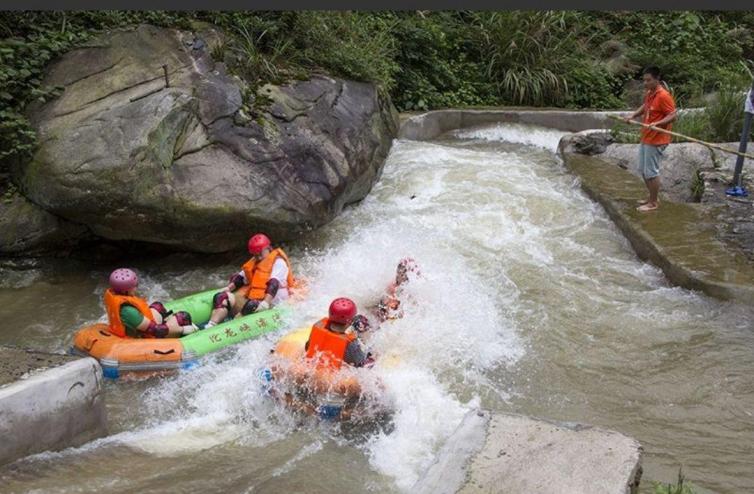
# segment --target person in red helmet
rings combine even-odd
[[[136,289],[138,285],[138,277],[132,269],[120,268],[112,272],[109,279],[109,288],[105,291],[104,298],[109,324],[109,331],[116,336],[137,338],[141,337],[150,338],[180,337],[193,332],[198,328],[192,324],[190,313],[183,311],[176,312],[168,311],[161,302],[155,302],[151,304],[136,295]]]
[[[350,299],[341,297],[332,301],[329,308],[328,317],[322,319],[313,325],[308,341],[305,345],[306,358],[317,358],[317,366],[338,369],[345,363],[356,367],[361,367],[373,363],[370,353],[366,352],[357,335],[358,329],[353,326],[357,313],[356,304]]]
[[[241,271],[231,276],[229,284],[220,292],[214,295],[211,317],[206,327],[214,326],[229,317],[235,317],[265,310],[289,298],[294,281],[289,259],[283,250],[279,248],[272,248],[270,239],[262,233],[257,233],[248,240],[248,250],[252,257],[242,267]]]

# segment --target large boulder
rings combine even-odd
[[[262,91],[266,104],[258,104],[242,80],[227,73],[224,65],[210,56],[221,35],[215,32],[193,33],[144,25],[134,29],[112,32],[62,57],[50,67],[43,84],[64,86],[63,94],[48,104],[32,109],[30,116],[39,136],[40,146],[31,162],[14,170],[14,179],[29,199],[51,213],[89,227],[94,234],[108,239],[145,241],[205,252],[219,252],[240,248],[251,231],[262,230],[281,241],[331,221],[345,205],[363,199],[378,178],[399,124],[393,104],[373,85],[319,76],[282,86],[266,86]]]
[[[69,222],[45,211],[18,194],[9,194],[0,201],[0,256],[6,257],[31,256],[53,253],[62,255],[67,253],[81,241],[88,237],[88,230],[85,226]]]

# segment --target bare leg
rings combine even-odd
[[[649,198],[645,199],[643,199],[638,201],[638,204],[641,205],[647,204],[649,202]],[[649,184],[647,179],[642,177],[646,187],[649,191]]]
[[[646,180],[647,187],[649,191],[649,200],[648,204],[652,205],[656,207],[658,204],[658,197],[660,186],[660,180],[658,176]]]
[[[652,211],[657,209],[659,205],[659,201],[658,197],[660,185],[660,180],[658,176],[645,180],[649,194],[649,198],[647,202],[637,208],[641,212],[645,212]]]
[[[220,307],[212,310],[209,323],[218,324],[224,320],[229,314],[228,308],[224,307]],[[228,293],[228,298],[229,306],[232,307],[235,305],[237,298],[244,298],[242,297],[237,297],[232,293]]]
[[[171,338],[180,338],[183,334],[183,330],[177,321],[175,315],[172,315],[165,319],[165,323],[167,326],[169,331],[166,337]]]
[[[150,311],[153,317],[154,321],[158,324],[164,323],[163,322],[162,314],[155,309],[150,307]]]

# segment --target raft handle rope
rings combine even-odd
[[[166,355],[171,354],[175,352],[175,349],[171,349],[166,351],[163,351],[156,349],[154,351],[155,354],[164,355]]]

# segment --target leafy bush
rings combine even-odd
[[[398,108],[406,110],[424,110],[447,107],[493,105],[501,103],[494,84],[484,78],[484,68],[478,46],[473,42],[474,29],[469,22],[469,14],[462,12],[401,13],[396,14],[397,21],[393,26],[392,32],[397,42],[395,87],[392,93],[394,103]]]
[[[375,83],[389,92],[398,110],[426,110],[445,107],[516,104],[608,109],[625,107],[621,97],[626,81],[641,74],[631,72],[636,67],[659,64],[681,107],[719,87],[719,100],[710,106],[704,117],[683,118],[677,123],[709,138],[737,141],[741,117],[731,88],[741,88],[747,75],[740,62],[754,57],[754,14],[722,12],[654,12],[504,11],[498,12],[446,11],[421,12],[411,11],[354,12],[280,11],[195,12],[135,11],[80,11],[76,12],[0,12],[0,112],[0,166],[29,157],[35,146],[35,135],[25,115],[28,104],[54,97],[56,88],[41,88],[43,70],[54,58],[105,30],[144,22],[187,29],[197,20],[209,22],[226,31],[227,43],[212,50],[212,56],[225,62],[249,83],[248,102],[261,84],[308,77],[314,71]],[[606,63],[610,47],[620,46],[622,61],[617,69]]]

